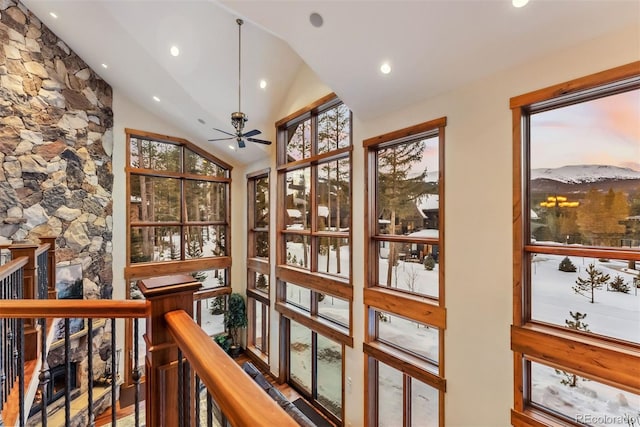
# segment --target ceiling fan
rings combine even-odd
[[[243,19],[236,19],[236,23],[238,24],[238,46],[239,44],[238,53],[238,111],[231,113],[231,122],[236,132],[232,133],[220,129],[214,128],[212,129],[230,136],[222,138],[209,139],[208,141],[218,141],[235,139],[239,148],[245,148],[245,141],[253,142],[267,145],[271,145],[271,141],[254,138],[252,137],[261,133],[261,131],[256,129],[243,133],[244,126],[248,119],[245,113],[241,112],[241,27],[243,24]]]

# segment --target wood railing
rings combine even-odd
[[[50,415],[47,409],[47,387],[50,380],[47,359],[50,342],[47,338],[47,322],[53,319],[65,319],[64,335],[65,370],[69,373],[69,318],[86,318],[88,323],[87,332],[88,362],[87,395],[80,424],[95,426],[93,392],[96,388],[93,379],[92,362],[94,319],[111,319],[111,365],[115,376],[116,357],[116,319],[133,319],[137,330],[137,319],[146,318],[145,419],[142,423],[138,408],[139,383],[136,382],[135,425],[162,427],[212,425],[212,417],[216,417],[221,425],[248,426],[260,425],[297,426],[296,422],[273,400],[192,320],[194,293],[202,286],[189,275],[180,275],[141,280],[138,285],[147,300],[98,300],[0,299],[0,321],[23,325],[20,342],[26,343],[26,323],[30,321],[40,338],[35,347],[40,360],[31,368],[41,399],[39,419],[27,421],[35,392],[30,394],[24,390],[29,387],[24,372],[18,372],[19,401],[7,405],[0,418],[0,425],[29,425],[34,423],[46,427]],[[38,271],[36,260],[50,259],[44,249],[36,247],[29,256],[19,256],[0,268],[0,280],[18,273],[12,281],[22,282],[21,292],[28,286],[33,297],[49,294],[50,286],[37,288],[37,278],[50,280],[51,264],[46,274]],[[64,396],[64,417],[59,420],[51,420],[51,425],[76,425],[79,419],[71,417],[71,393],[66,385]],[[116,376],[111,379],[111,407],[116,409]],[[17,347],[22,359],[26,361],[24,347]],[[137,380],[142,376],[136,369],[131,376]],[[116,411],[112,411],[112,424],[116,425]],[[31,272],[27,271],[33,260],[36,266]],[[201,408],[206,400],[206,410],[202,415]],[[16,292],[16,297],[25,295]],[[133,348],[137,353],[137,342]]]

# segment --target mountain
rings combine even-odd
[[[531,170],[531,180],[547,180],[570,184],[595,183],[604,181],[619,180],[640,180],[640,172],[632,169],[608,165],[571,165],[558,168],[540,168]]]

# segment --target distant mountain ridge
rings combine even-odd
[[[609,165],[571,165],[557,168],[539,168],[531,170],[531,180],[548,180],[571,184],[591,183],[604,181],[617,180],[640,180],[640,172],[632,169]]]

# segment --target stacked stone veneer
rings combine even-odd
[[[112,280],[112,144],[112,89],[100,77],[20,3],[9,0],[0,0],[0,239],[37,241],[39,236],[56,236],[58,264],[82,264],[85,299],[111,298]]]

